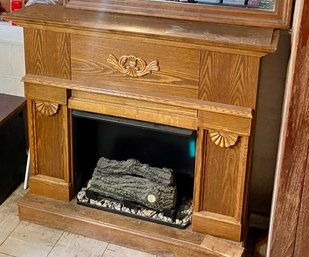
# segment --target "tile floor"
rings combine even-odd
[[[0,257],[156,257],[154,255],[115,245],[107,242],[100,241],[74,234],[59,230],[53,229],[19,220],[18,215],[17,202],[26,192],[21,185],[0,207]]]

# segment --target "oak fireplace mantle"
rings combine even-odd
[[[108,240],[158,254],[174,253],[178,256],[242,256],[243,249],[240,242],[245,240],[247,224],[247,196],[250,173],[250,159],[252,144],[253,123],[257,92],[260,58],[268,53],[277,50],[278,32],[269,28],[260,28],[148,17],[69,9],[60,6],[34,5],[6,16],[24,28],[26,67],[25,86],[28,108],[31,161],[30,193],[19,203],[20,218],[102,239]],[[192,226],[184,230],[180,230],[82,207],[75,204],[72,152],[71,110],[79,110],[157,123],[197,131]]]

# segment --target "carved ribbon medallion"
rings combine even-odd
[[[133,55],[124,55],[119,58],[119,60],[112,54],[110,54],[108,60],[107,58],[107,62],[110,64],[117,70],[123,74],[133,77],[141,77],[146,75],[154,71],[159,71],[159,65],[157,60],[155,60],[151,62],[147,65],[146,61]]]

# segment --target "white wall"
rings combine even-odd
[[[24,96],[23,84],[21,80],[25,73],[24,58],[23,35],[23,31],[21,27],[6,25],[0,22],[0,93],[8,94],[13,95]]]

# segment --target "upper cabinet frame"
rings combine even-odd
[[[276,0],[275,5],[273,10],[267,10],[255,8],[249,8],[233,6],[229,6],[205,4],[197,4],[165,1],[149,0],[69,0],[65,7],[71,8],[119,13],[131,14],[179,19],[231,24],[275,28],[289,28],[290,24],[293,0]]]

